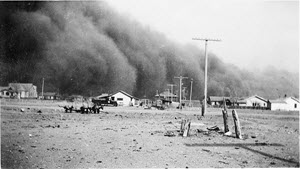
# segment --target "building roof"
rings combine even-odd
[[[9,90],[9,87],[7,86],[3,87],[5,86],[0,86],[0,91],[7,90]]]
[[[133,96],[125,92],[126,91],[119,90],[119,91],[113,94],[114,95],[118,93],[121,93],[131,98],[133,98],[139,100],[139,98]]]
[[[290,99],[291,99],[299,103],[299,100],[297,98],[291,97],[287,97],[285,98],[281,98],[274,100],[268,100],[272,103],[283,103],[287,104],[287,100]]]
[[[216,102],[223,101],[224,97],[226,100],[230,100],[230,97],[220,96],[209,96],[210,101]]]
[[[113,94],[104,93],[100,95],[95,97],[96,98],[102,98],[111,96]]]
[[[249,97],[243,100],[246,100],[253,97],[257,98],[265,102],[268,102],[267,99],[265,99],[257,95],[256,95]]]
[[[242,99],[235,101],[240,104],[246,104],[247,103],[245,99]]]
[[[165,91],[161,93],[160,92],[159,96],[166,97],[170,97],[177,98],[178,96],[168,91]]]
[[[13,90],[20,91],[29,91],[35,86],[31,83],[9,83],[9,88],[10,86]]]
[[[44,91],[43,96],[58,96],[60,95],[54,92],[45,92]]]
[[[299,99],[298,99],[294,97],[289,97],[292,99],[299,103]]]
[[[269,100],[270,103],[279,103],[286,104],[288,103],[281,99],[277,99],[275,100]]]
[[[75,98],[79,98],[80,99],[84,97],[80,95],[72,95],[68,97]]]

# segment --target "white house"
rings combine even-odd
[[[116,102],[117,100],[118,106],[130,106],[137,105],[138,103],[138,101],[139,99],[121,90],[116,93],[111,96],[115,98],[114,99]]]
[[[299,99],[297,99],[293,97],[287,97],[289,98],[285,98],[285,102],[287,103],[287,110],[290,111],[298,111],[300,110],[299,103]]]
[[[300,109],[299,100],[293,97],[286,97],[288,98],[283,98],[275,100],[270,100],[270,110],[275,110],[292,111],[299,111]]]
[[[239,106],[250,107],[267,107],[268,105],[268,101],[265,99],[259,96],[255,95],[250,97],[249,97],[245,99],[239,101]]]

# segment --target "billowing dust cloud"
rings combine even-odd
[[[45,80],[45,91],[54,91],[64,94],[80,94],[86,96],[93,96],[103,93],[111,93],[119,90],[123,90],[138,97],[153,97],[157,90],[164,91],[169,83],[178,84],[178,80],[174,76],[186,76],[194,79],[193,88],[193,98],[199,99],[203,96],[204,66],[204,52],[196,47],[189,45],[184,46],[171,42],[161,34],[130,19],[117,13],[104,2],[1,2],[0,7],[1,14],[0,31],[1,38],[0,43],[1,58],[0,63],[0,80],[2,86],[10,82],[22,82],[35,83],[40,91],[43,77]],[[297,95],[299,90],[298,83],[294,84],[295,80],[298,80],[297,75],[293,75],[294,79],[288,79],[289,88],[272,84],[272,80],[282,80],[270,74],[267,78],[262,78],[230,65],[224,63],[214,55],[210,53],[209,60],[209,78],[208,95],[221,95],[241,96],[257,94],[267,97],[274,97],[279,94],[278,87],[280,92],[292,95]],[[185,80],[184,85],[189,89],[191,80]],[[261,90],[262,85],[267,89]],[[272,94],[270,87],[275,90]]]

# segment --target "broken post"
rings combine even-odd
[[[228,119],[228,114],[226,110],[222,110],[224,123],[224,133],[225,133],[229,132]]]
[[[190,127],[191,121],[190,119],[183,119],[181,123],[181,129],[180,130],[183,135],[183,137],[187,137],[189,134]]]
[[[228,121],[228,116],[226,104],[225,99],[224,97],[223,100],[224,110],[222,110],[223,117],[224,123],[224,134],[228,132],[229,132]]]
[[[185,137],[189,136],[189,133],[191,121],[190,119],[187,119],[185,124],[184,127],[183,133],[183,137]]]
[[[181,123],[180,132],[183,133],[185,124],[186,123],[186,119],[182,119]]]
[[[235,126],[236,139],[237,138],[242,139],[242,137],[240,125],[239,119],[236,111],[234,110],[233,109],[232,114]]]

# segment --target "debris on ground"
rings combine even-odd
[[[229,131],[223,134],[226,136],[231,136],[232,134],[233,133]]]
[[[176,136],[174,132],[172,131],[168,131],[163,135],[165,136],[172,137]]]
[[[202,149],[202,151],[208,152],[212,152],[211,151],[206,149]]]
[[[214,127],[207,128],[207,130],[214,131],[219,131],[220,130],[218,126],[212,126]]]
[[[228,164],[229,164],[229,163],[222,161],[218,161],[219,163]]]

